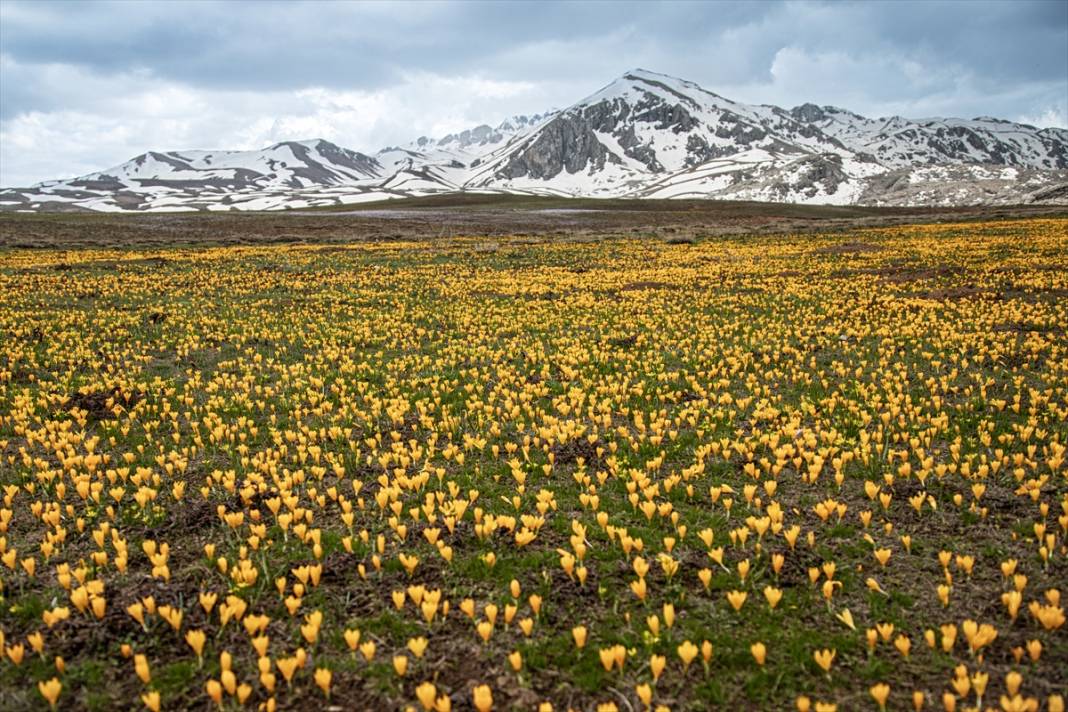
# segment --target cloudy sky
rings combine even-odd
[[[367,153],[385,146],[572,104],[632,68],[640,67],[689,79],[732,99],[790,107],[806,101],[842,106],[870,116],[996,116],[1044,126],[1068,126],[1068,4],[1064,0],[956,2],[709,2],[654,3],[328,2],[59,2],[0,0],[0,186],[18,186],[105,169],[147,150],[259,148],[280,140],[321,137]]]

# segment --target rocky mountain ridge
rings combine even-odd
[[[385,148],[370,156],[321,140],[281,142],[260,151],[150,151],[114,168],[74,179],[0,191],[0,210],[266,210],[346,204],[388,198],[460,191],[500,192],[597,197],[709,198],[830,204],[949,205],[1066,201],[1068,181],[1068,130],[1036,127],[992,118],[915,120],[898,117],[871,119],[837,107],[803,104],[792,109],[735,102],[687,81],[639,69],[631,71],[567,109],[513,118],[492,126],[486,124],[436,139],[423,136],[407,145]]]

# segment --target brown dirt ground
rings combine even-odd
[[[815,206],[723,201],[584,200],[542,199],[509,200],[498,197],[481,202],[454,195],[374,204],[371,209],[230,214],[206,213],[148,214],[27,214],[0,211],[0,248],[131,248],[146,249],[201,245],[257,245],[291,243],[343,243],[483,235],[578,240],[609,236],[652,237],[673,241],[686,241],[695,237],[738,234],[822,232],[926,222],[1002,219],[1067,214],[1065,208],[1024,206],[945,208],[880,208]],[[833,249],[854,252],[871,250],[868,245],[850,243]],[[574,202],[566,211],[553,209]]]

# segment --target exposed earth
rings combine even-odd
[[[312,242],[331,243],[372,240],[398,240],[479,235],[579,239],[591,236],[642,236],[681,240],[711,236],[829,231],[917,223],[1068,215],[1065,206],[1014,206],[910,208],[811,206],[752,202],[684,200],[579,199],[500,195],[453,194],[448,195],[377,202],[337,209],[250,213],[175,213],[124,215],[80,213],[72,214],[38,214],[0,213],[0,247],[38,248],[131,247],[142,248],[195,245],[251,245]]]

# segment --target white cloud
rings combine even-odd
[[[898,115],[914,118],[924,118],[936,116],[970,118],[981,115],[999,115],[999,107],[1050,107],[1031,121],[1037,125],[1063,125],[1068,102],[1063,81],[1018,82],[992,90],[986,81],[967,67],[949,62],[934,66],[917,57],[893,52],[862,54],[836,49],[813,51],[790,45],[780,48],[774,55],[767,81],[724,86],[721,92],[732,98],[755,103],[774,103],[787,108],[806,102],[843,107],[871,117]],[[1003,118],[1013,118],[1012,112],[1000,112]],[[1058,108],[1058,96],[1063,97]]]
[[[428,72],[406,73],[402,82],[386,90],[344,91],[315,87],[292,91],[234,91],[196,88],[132,73],[102,78],[65,65],[49,65],[38,73],[37,92],[61,92],[64,86],[77,85],[75,107],[21,113],[0,122],[0,186],[22,186],[45,180],[83,174],[114,166],[146,150],[207,149],[256,149],[287,139],[324,138],[351,149],[372,153],[387,145],[406,143],[421,135],[440,136],[486,122],[495,123],[549,101],[541,85],[524,81],[501,81],[478,76],[441,77]],[[6,59],[4,73],[28,74],[33,70]]]

